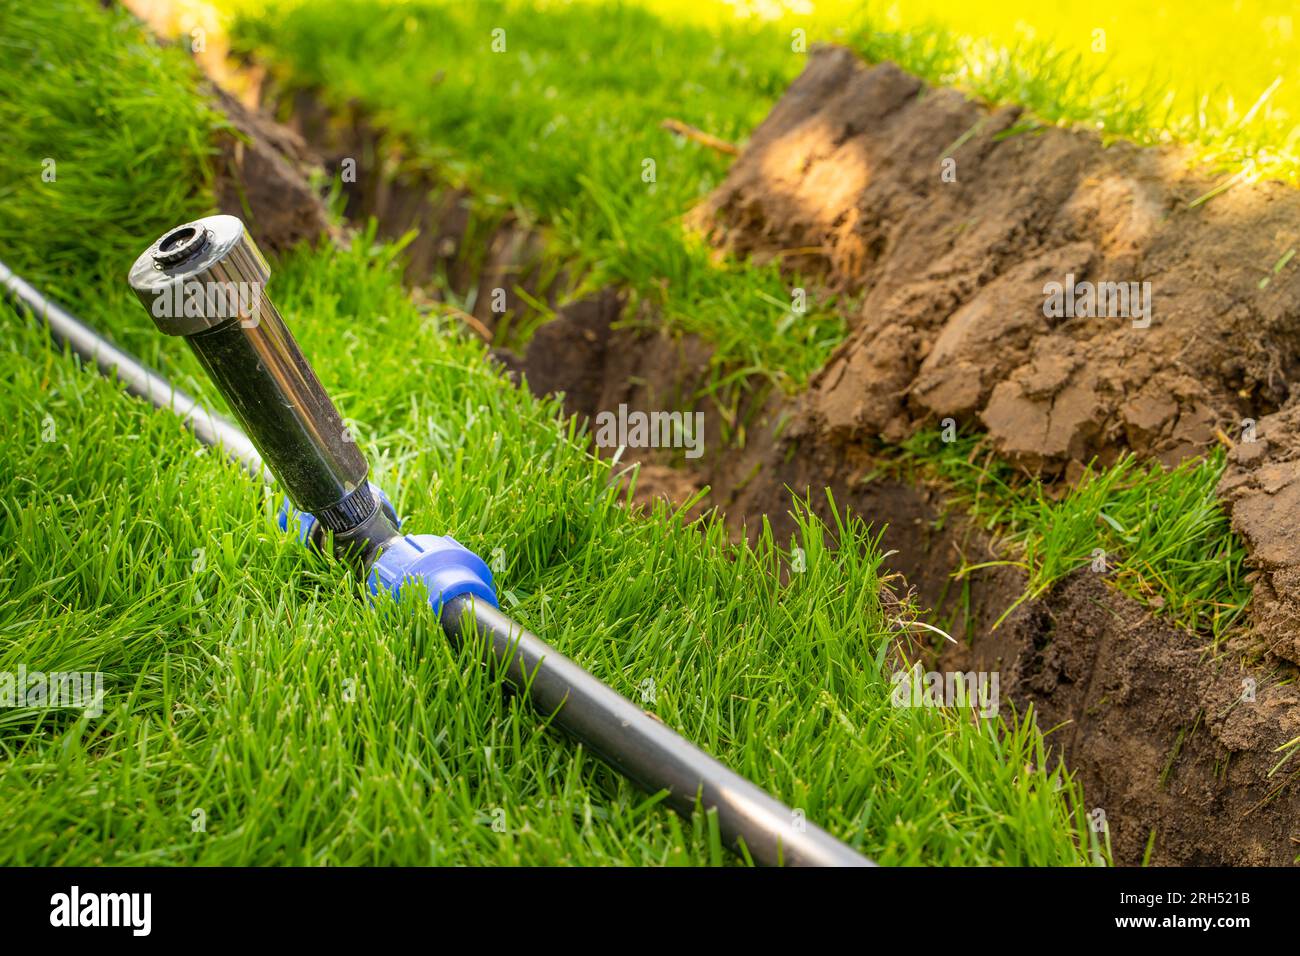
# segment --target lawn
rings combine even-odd
[[[161,414],[50,348],[37,321],[0,304],[0,412],[7,424],[0,436],[0,671],[102,671],[107,691],[102,717],[33,706],[0,711],[0,863],[89,864],[714,864],[726,860],[706,814],[682,822],[551,729],[465,653],[453,652],[425,611],[387,618],[358,601],[344,574],[272,529],[275,500]],[[1042,738],[1024,714],[977,722],[948,710],[890,705],[891,651],[904,624],[881,604],[881,559],[873,533],[854,520],[829,530],[805,514],[797,541],[731,542],[719,524],[689,524],[663,507],[641,513],[557,404],[521,392],[453,320],[413,303],[401,286],[395,248],[362,231],[342,248],[302,249],[277,263],[270,289],[411,529],[451,535],[497,561],[505,609],[597,675],[854,847],[886,864],[1073,864],[1095,859],[1078,786],[1045,768]],[[178,47],[160,48],[124,14],[74,0],[32,6],[0,0],[0,86],[24,94],[0,100],[0,258],[190,390],[219,403],[184,346],[157,333],[124,284],[133,257],[168,226],[210,211],[212,115],[196,93],[196,72]],[[723,58],[698,84],[732,83],[677,116],[735,137],[762,114],[761,99],[728,106],[726,90],[752,85],[775,97],[784,73],[747,72]],[[613,230],[609,213],[556,197],[546,211],[561,238],[598,237],[606,268],[630,270],[632,233]],[[612,213],[659,236],[668,261],[690,253],[688,275],[706,263],[632,177]],[[662,194],[683,202],[722,167],[663,138]],[[538,163],[521,163],[520,199],[563,188],[583,157],[557,149],[555,179]],[[460,112],[461,144],[553,117],[516,117],[508,99],[481,123]],[[587,157],[594,177],[643,151],[613,136],[608,157]],[[653,22],[631,8],[586,25],[646,33]],[[715,301],[722,272],[709,274],[682,302]],[[500,77],[501,90],[549,90],[542,77]],[[395,13],[350,42],[391,38]],[[757,273],[755,295],[784,287],[777,273]],[[798,545],[803,573],[781,575]]]

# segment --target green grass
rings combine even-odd
[[[721,180],[731,159],[660,129],[662,120],[673,117],[731,141],[747,137],[804,62],[774,28],[736,29],[722,36],[690,25],[677,27],[634,5],[611,4],[596,11],[587,6],[506,2],[385,4],[359,0],[323,5],[275,5],[235,24],[236,43],[275,65],[283,86],[317,88],[335,108],[358,102],[404,143],[409,162],[431,170],[450,185],[471,188],[483,217],[513,209],[524,221],[545,224],[551,239],[548,255],[585,279],[579,290],[614,283],[632,293],[631,317],[640,301],[649,303],[671,330],[699,334],[715,346],[713,386],[775,382],[794,390],[821,366],[844,332],[834,298],[811,293],[804,313],[793,311],[793,289],[807,284],[768,266],[721,262],[710,248],[684,231],[679,217]],[[493,52],[494,30],[504,29],[505,51]]]
[[[1221,450],[1171,469],[1127,457],[1107,469],[1089,470],[1078,482],[1050,497],[1044,486],[996,459],[977,435],[945,443],[938,431],[925,431],[906,442],[893,466],[918,477],[936,479],[950,494],[950,504],[971,516],[978,525],[1000,537],[1013,556],[999,563],[1021,566],[1029,575],[1022,601],[1038,597],[1071,572],[1084,567],[1104,574],[1108,582],[1189,630],[1220,642],[1241,622],[1251,594],[1245,579],[1245,552],[1214,492],[1226,463]]]
[[[95,18],[91,29],[65,29],[68,3],[27,5],[13,0],[0,0],[0,54],[7,88],[22,94],[0,97],[0,252],[13,270],[70,307],[93,315],[106,305],[126,303],[132,295],[121,280],[140,248],[140,239],[187,218],[210,204],[210,155],[212,131],[225,121],[193,93],[193,72],[177,50],[163,50],[142,35],[131,17]],[[156,335],[134,335],[135,327],[122,329],[127,345],[153,360],[160,343]]]
[[[1300,51],[1300,21],[1290,0],[1241,0],[1229,5],[1203,0],[1161,0],[1138,4],[1115,0],[1062,0],[1048,4],[1025,0],[990,0],[962,5],[940,0],[910,0],[906,3],[868,3],[861,20],[847,17],[849,42],[871,60],[891,59],[935,84],[959,86],[985,101],[1025,105],[1044,123],[1085,127],[1148,145],[1180,143],[1192,146],[1198,159],[1247,180],[1265,177],[1300,182],[1300,86],[1293,68]]]
[[[723,859],[704,817],[683,822],[605,768],[502,689],[469,651],[453,652],[426,611],[379,615],[359,601],[339,567],[305,551],[270,526],[277,501],[163,415],[48,347],[38,323],[0,304],[0,508],[0,670],[101,671],[108,686],[103,717],[32,706],[0,711],[0,863],[164,863],[711,864]],[[828,529],[803,513],[798,541],[806,570],[781,580],[790,553],[766,534],[753,544],[730,542],[719,525],[688,525],[662,508],[642,515],[558,407],[516,388],[454,321],[415,307],[400,287],[394,249],[362,234],[346,249],[299,252],[280,263],[269,287],[411,529],[451,534],[485,555],[503,547],[506,610],[627,695],[653,681],[660,718],[881,863],[1085,863],[1093,853],[1077,785],[1045,769],[1042,739],[1025,716],[975,724],[955,712],[890,706],[890,654],[899,633],[879,603],[880,558],[873,536],[856,521]],[[44,155],[61,156],[56,183],[22,180],[0,194],[0,222],[28,222],[66,212],[78,228],[0,232],[0,253],[120,340],[146,351],[178,385],[215,399],[191,355],[153,330],[146,313],[123,293],[128,263],[162,228],[205,211],[210,116],[193,99],[194,74],[178,51],[158,51],[118,14],[69,0],[28,8],[0,0],[0,83],[48,109],[38,129],[7,104],[0,146],[6,169],[27,170]],[[71,85],[55,63],[75,50],[76,71],[95,80]]]

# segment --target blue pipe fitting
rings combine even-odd
[[[383,541],[366,577],[371,597],[377,597],[382,589],[398,600],[403,585],[410,581],[422,581],[435,613],[440,612],[443,604],[457,597],[471,595],[495,608],[499,606],[491,571],[483,559],[449,536],[399,534]],[[282,532],[295,533],[300,543],[308,546],[318,545],[321,526],[313,514],[297,511],[286,498],[277,515],[277,523]],[[371,490],[395,528],[400,529],[401,523],[390,501],[381,489],[370,482]]]
[[[277,517],[276,522],[281,531],[288,533],[290,521],[295,525],[293,529],[300,543],[304,545],[310,544],[318,523],[315,517],[311,513],[296,511],[287,497],[282,502]]]
[[[422,535],[410,535],[393,538],[389,541],[371,566],[368,579],[371,594],[377,596],[382,588],[398,600],[403,585],[410,581],[421,581],[425,586],[430,603],[436,613],[440,612],[443,604],[457,597],[471,595],[495,608],[498,604],[491,571],[485,562],[450,536]]]

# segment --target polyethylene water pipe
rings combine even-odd
[[[273,478],[264,467],[260,453],[240,428],[223,417],[208,410],[185,392],[176,388],[164,377],[141,363],[133,356],[117,347],[18,276],[4,263],[0,261],[0,287],[18,304],[25,307],[45,322],[55,343],[65,345],[85,362],[91,363],[106,377],[116,377],[130,392],[158,408],[173,411],[204,445],[218,448],[254,475],[269,481]]]
[[[397,599],[404,584],[420,581],[450,641],[478,647],[488,665],[505,669],[504,677],[538,709],[649,793],[666,792],[666,804],[688,818],[697,808],[715,811],[725,844],[764,865],[863,866],[872,862],[685,740],[499,611],[491,571],[483,560],[448,536],[404,534],[387,497],[369,481],[368,465],[278,311],[264,293],[271,269],[238,218],[215,215],[171,229],[142,253],[130,271],[130,283],[162,332],[184,337],[243,425],[243,430],[211,412],[44,297],[0,263],[0,285],[48,323],[54,338],[109,375],[115,375],[135,394],[180,416],[202,442],[219,448],[256,474],[273,473],[289,497],[279,516],[281,527],[353,564],[373,595],[385,590]]]

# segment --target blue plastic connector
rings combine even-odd
[[[449,536],[423,535],[398,536],[385,543],[370,568],[367,582],[371,596],[377,597],[382,589],[398,600],[403,585],[412,580],[423,581],[434,612],[440,612],[443,604],[457,597],[469,594],[495,607],[499,607],[491,571],[484,560]],[[277,523],[282,531],[295,533],[302,545],[311,545],[320,528],[314,515],[297,511],[286,498],[277,515]],[[400,523],[389,499],[378,487],[371,483],[372,492],[400,530]]]
[[[287,497],[282,502],[275,522],[282,531],[289,532],[290,521],[294,526],[294,531],[300,543],[305,545],[309,544],[317,526],[316,518],[310,513],[296,511]]]
[[[497,608],[498,604],[491,571],[484,560],[449,536],[411,535],[393,539],[387,544],[371,567],[368,580],[371,593],[377,596],[381,588],[398,600],[403,585],[410,581],[423,581],[434,612],[439,613],[445,602],[468,594]]]

